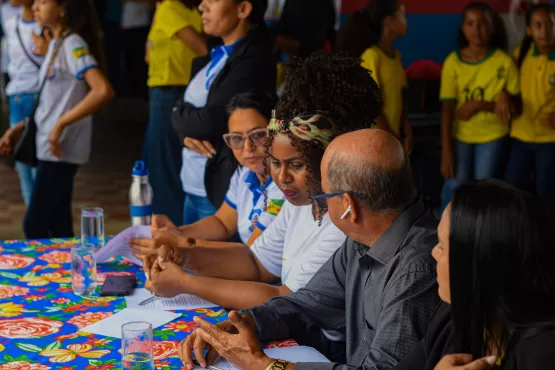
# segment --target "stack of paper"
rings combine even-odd
[[[203,308],[209,308],[218,307],[217,305],[196,296],[187,294],[179,295],[173,298],[168,298],[154,297],[151,292],[145,289],[135,289],[132,295],[125,297],[128,308],[145,309],[181,310],[189,310]],[[140,303],[145,302],[144,305]]]

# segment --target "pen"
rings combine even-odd
[[[151,302],[158,298],[157,296],[152,296],[154,297],[151,297],[145,300],[138,303],[139,306],[142,306]]]
[[[215,370],[224,370],[222,369],[214,366],[210,366],[210,365],[206,367],[206,369]],[[197,366],[201,366],[199,362],[197,360],[193,360],[193,361]]]

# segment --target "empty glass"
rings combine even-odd
[[[151,324],[147,322],[130,322],[122,325],[122,369],[127,370],[154,370],[153,349],[153,329]]]
[[[97,250],[95,246],[91,244],[79,244],[73,246],[71,249],[71,254],[72,258],[71,267],[72,287],[75,294],[82,296],[83,295],[90,295],[94,294],[97,283],[96,259],[95,254]]]
[[[104,212],[102,208],[95,207],[91,207],[82,209],[81,214],[81,242],[85,244],[93,244],[97,250],[104,246]]]

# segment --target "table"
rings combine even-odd
[[[72,369],[97,370],[117,369],[121,367],[121,356],[118,351],[122,345],[119,339],[99,336],[82,332],[78,333],[79,329],[110,316],[126,307],[125,298],[93,296],[79,297],[72,292],[70,266],[71,257],[70,248],[77,240],[52,239],[32,241],[0,241],[0,370],[68,370]],[[181,369],[182,365],[177,356],[177,344],[195,329],[194,316],[200,316],[213,324],[227,319],[227,312],[221,308],[178,311],[182,316],[164,326],[154,330],[154,348],[155,368],[160,370]],[[143,286],[145,278],[141,268],[123,259],[115,259],[98,266],[98,281],[100,285],[108,275],[136,275],[139,281],[139,286]],[[295,345],[294,341],[284,341],[268,344],[268,348]]]

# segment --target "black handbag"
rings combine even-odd
[[[64,40],[67,34],[59,43],[56,47],[49,62],[48,68],[36,98],[31,115],[25,118],[23,131],[14,147],[9,163],[12,168],[16,162],[20,162],[32,167],[36,167],[38,163],[37,154],[36,142],[37,126],[34,118],[39,104],[40,98],[48,77],[49,70],[51,69]],[[20,37],[20,42],[25,51],[26,50]],[[18,32],[19,37],[19,29]]]

